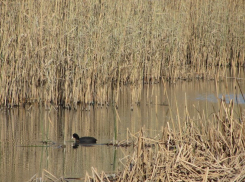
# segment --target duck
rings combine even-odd
[[[89,137],[89,136],[79,138],[79,135],[75,133],[74,133],[72,138],[74,138],[76,142],[76,143],[85,144],[95,144],[97,140],[97,139],[93,137]]]

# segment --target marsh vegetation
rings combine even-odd
[[[70,158],[75,161],[84,160],[96,162],[96,158],[83,156],[69,148],[55,151],[51,149],[43,149],[46,153],[37,156],[48,155],[47,160],[36,161],[37,157],[30,158],[29,154],[36,156],[40,149],[17,148],[11,142],[20,136],[20,141],[24,144],[25,138],[38,140],[41,133],[45,142],[49,137],[56,138],[60,137],[63,144],[68,135],[79,130],[86,134],[94,133],[99,138],[106,135],[110,139],[116,136],[114,130],[127,133],[118,129],[122,123],[131,127],[131,133],[121,141],[130,141],[133,147],[133,152],[120,158],[121,170],[111,172],[103,171],[103,160],[100,164],[100,171],[92,167],[92,173],[87,173],[81,179],[85,181],[245,181],[244,158],[244,111],[235,100],[216,97],[219,105],[210,113],[195,107],[190,108],[197,111],[195,117],[191,117],[187,99],[180,106],[175,95],[167,91],[167,83],[175,83],[179,80],[188,81],[196,80],[201,81],[211,80],[217,91],[222,80],[227,89],[228,72],[237,73],[245,66],[245,3],[241,0],[215,1],[211,0],[189,1],[156,0],[126,1],[99,0],[95,1],[37,0],[1,0],[0,8],[0,112],[6,116],[1,118],[1,141],[3,145],[1,152],[4,156],[1,168],[7,169],[15,164],[11,159],[36,162],[34,172],[42,171],[42,179],[36,175],[30,180],[66,180],[62,177],[57,178],[47,170],[40,168],[44,166],[64,172],[60,176],[69,174],[75,170],[80,175],[81,163],[69,163]],[[244,79],[238,80],[235,74],[234,85],[234,97],[240,94],[244,102],[244,98],[240,84]],[[158,96],[154,95],[151,86],[156,83],[165,85]],[[126,104],[128,109],[122,108],[122,112],[131,118],[120,121],[120,104]],[[101,153],[95,148],[80,149],[95,156]],[[153,125],[156,129],[163,128],[153,137],[148,133]],[[13,177],[7,170],[5,180],[19,180],[22,176]],[[109,116],[107,121],[100,121],[109,113],[108,108],[114,108],[113,117]],[[121,91],[126,88],[128,95],[120,99]],[[35,110],[37,105],[46,107],[47,112],[39,108]],[[170,102],[169,95],[175,96],[175,101]],[[20,106],[17,110],[5,109],[14,107]],[[70,110],[55,109],[59,106]],[[141,121],[148,117],[146,125]],[[107,152],[108,156],[114,155],[112,151]],[[86,168],[88,163],[84,162],[82,168]],[[56,160],[57,155],[61,159],[62,163]],[[144,89],[148,89],[144,98]],[[206,108],[211,109],[210,105],[206,104]],[[22,172],[29,168],[22,167]],[[159,117],[163,113],[168,116]],[[103,113],[97,108],[103,108]],[[71,168],[66,169],[68,163]],[[22,106],[26,109],[21,111]],[[112,170],[110,165],[107,169]],[[112,118],[119,121],[114,122]]]
[[[105,176],[112,181],[118,179],[131,179],[127,175],[134,174],[135,180],[145,174],[147,179],[152,170],[157,170],[153,175],[152,179],[165,179],[166,175],[172,181],[178,178],[178,172],[182,173],[179,177],[183,180],[189,178],[197,180],[203,177],[203,170],[207,170],[205,163],[212,165],[207,175],[208,182],[211,178],[230,181],[236,177],[242,180],[244,167],[242,158],[244,141],[244,113],[245,103],[239,91],[234,89],[239,87],[237,83],[228,78],[227,82],[203,81],[195,81],[164,85],[162,84],[148,85],[142,89],[141,104],[130,111],[130,89],[126,86],[122,87],[122,91],[119,95],[119,106],[115,113],[111,105],[107,107],[91,107],[91,111],[82,111],[79,105],[77,111],[62,109],[48,111],[40,107],[33,107],[29,110],[21,108],[5,109],[0,110],[1,153],[0,174],[2,181],[26,181],[30,179],[37,181],[52,179],[58,181],[65,178],[77,178],[90,181],[97,176],[105,181]],[[76,131],[83,136],[92,136],[98,138],[98,145],[91,147],[78,146],[77,150],[73,148],[73,141],[70,136]],[[240,79],[239,84],[242,91],[245,87],[245,81]],[[112,141],[116,142],[117,146],[100,145]],[[229,143],[228,139],[233,140],[234,152]],[[199,173],[195,172],[204,164],[204,169]],[[179,154],[183,163],[179,164],[177,159]],[[195,169],[188,168],[193,164],[199,168]],[[117,131],[117,141],[115,141],[115,128]],[[232,75],[241,78],[245,75]],[[117,128],[114,121],[115,116],[117,120]],[[165,101],[168,106],[160,104]],[[229,138],[231,129],[233,137]],[[233,94],[235,99],[231,101],[231,97]],[[233,160],[238,160],[235,166]],[[180,166],[187,161],[186,166]],[[147,173],[141,171],[141,166]],[[178,170],[175,165],[182,167]],[[128,142],[132,146],[126,147]],[[143,165],[140,159],[144,158]],[[212,157],[216,160],[209,161]],[[194,174],[186,171],[188,169]],[[222,171],[226,167],[226,172]],[[200,158],[202,153],[204,157]],[[124,172],[126,176],[122,176]],[[217,169],[215,174],[214,169]]]
[[[189,117],[188,113],[188,109],[185,110],[186,114],[186,118],[173,127],[171,127],[170,120],[167,124],[157,136],[153,137],[148,137],[148,131],[143,128],[137,133],[129,133],[127,140],[134,142],[133,151],[126,155],[119,160],[122,165],[121,170],[113,173],[104,171],[100,172],[95,167],[91,167],[91,171],[86,173],[85,177],[56,177],[46,170],[42,170],[42,180],[45,181],[51,179],[54,181],[63,181],[75,179],[88,182],[93,181],[104,182],[121,181],[244,181],[245,177],[245,162],[244,158],[245,154],[245,142],[244,134],[245,112],[241,113],[239,118],[236,117],[235,108],[233,101],[227,103],[224,99],[219,101],[219,112],[213,113],[211,117],[206,118],[205,114],[200,113],[197,120]],[[35,174],[32,179],[33,182],[37,179]]]
[[[132,86],[132,103],[139,100],[137,93],[143,83],[157,83],[162,80],[173,82],[177,79],[189,80],[196,79],[222,79],[226,74],[227,67],[232,68],[244,66],[245,34],[244,19],[245,6],[243,1],[214,1],[210,0],[204,1],[173,1],[169,0],[159,1],[88,1],[40,0],[8,1],[2,0],[0,4],[0,69],[1,73],[0,84],[0,105],[9,107],[34,103],[45,104],[47,108],[59,106],[76,109],[78,104],[96,103],[101,104],[109,103],[113,100],[117,102],[120,85],[127,84]]]
[[[186,117],[184,128],[183,125],[179,126],[177,130],[169,127],[163,127],[162,132],[162,138],[158,140],[144,136],[145,131],[143,129],[137,133],[136,142],[137,140],[137,146],[133,155],[129,155],[122,159],[124,170],[113,176],[102,173],[99,175],[96,170],[92,170],[92,176],[87,175],[84,181],[245,181],[245,162],[244,158],[245,154],[244,148],[245,143],[244,132],[244,112],[242,118],[234,119],[233,101],[228,104],[221,100],[220,105],[219,112],[213,114],[213,119],[207,120],[204,115],[200,115],[199,122],[195,122],[190,118]]]

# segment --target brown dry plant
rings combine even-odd
[[[25,0],[21,1],[11,0],[1,0],[0,6],[0,106],[13,106],[36,102],[50,108],[50,104],[63,107],[76,109],[77,104],[102,103],[111,102],[113,92],[118,92],[119,87],[124,84],[130,84],[136,86],[143,83],[158,83],[160,79],[164,79],[173,81],[177,79],[191,80],[195,78],[202,79],[214,79],[225,73],[227,66],[244,66],[245,35],[245,5],[242,0],[230,1],[232,0],[216,1],[211,0],[203,1],[174,1],[170,0],[156,1],[122,1],[102,0],[92,1],[82,0],[78,1],[54,0]],[[132,97],[137,99],[137,94]]]
[[[86,175],[85,181],[244,181],[245,179],[245,135],[244,131],[245,123],[244,117],[238,118],[238,119],[234,117],[234,110],[233,101],[226,103],[221,99],[220,104],[219,112],[214,114],[212,118],[207,121],[204,121],[204,117],[200,118],[200,122],[198,124],[191,119],[184,121],[186,123],[181,132],[174,132],[169,126],[163,129],[161,139],[156,139],[145,137],[145,130],[142,130],[134,135],[130,135],[135,138],[135,149],[132,155],[126,156],[121,161],[124,167],[124,169],[115,174],[105,174],[103,171],[100,175],[93,167],[92,176]]]

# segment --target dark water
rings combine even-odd
[[[108,173],[112,173],[123,168],[123,166],[120,161],[123,157],[132,153],[132,147],[126,148],[116,148],[111,146],[99,145],[105,143],[113,141],[115,134],[115,118],[117,122],[116,129],[118,132],[118,140],[124,140],[127,136],[127,128],[133,133],[138,132],[143,126],[146,131],[146,135],[153,137],[157,137],[163,127],[169,122],[172,127],[176,124],[178,117],[183,123],[187,109],[191,118],[197,118],[198,114],[203,113],[207,115],[207,119],[212,116],[212,113],[217,112],[220,104],[219,100],[225,98],[228,104],[230,99],[234,99],[234,106],[237,110],[236,114],[243,110],[245,103],[241,91],[245,91],[245,80],[241,79],[237,82],[233,79],[229,79],[220,82],[208,81],[178,82],[175,84],[168,84],[146,85],[140,92],[140,105],[133,104],[131,107],[132,90],[126,86],[122,88],[119,94],[119,103],[116,111],[111,107],[90,107],[90,111],[82,111],[79,107],[77,111],[59,110],[55,110],[47,111],[41,107],[34,106],[29,110],[17,108],[9,110],[1,109],[0,114],[0,181],[29,181],[36,173],[41,179],[43,168],[57,177],[85,177],[86,171],[91,175],[91,167],[97,168],[98,172],[102,170]],[[82,136],[95,136],[98,140],[98,144],[90,147],[79,147],[76,149],[72,148],[73,143],[70,136],[75,132]],[[47,140],[55,143],[48,143],[48,148],[42,142]],[[60,147],[65,144],[65,148]]]

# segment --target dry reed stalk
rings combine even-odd
[[[42,171],[42,177],[38,177],[38,175],[36,174],[27,182],[33,182],[37,181],[36,182],[38,181],[43,182],[47,181],[62,182],[67,180],[61,177],[62,178],[58,178],[56,177],[48,171],[44,169]]]
[[[135,150],[132,155],[130,155],[120,160],[124,166],[124,170],[115,174],[114,178],[110,178],[109,181],[155,181],[159,180],[170,181],[226,181],[243,181],[245,177],[244,171],[245,167],[245,162],[244,158],[245,154],[244,147],[245,136],[243,130],[240,128],[244,128],[244,118],[242,122],[234,117],[234,111],[233,102],[227,103],[223,100],[221,100],[219,112],[215,113],[213,118],[207,122],[209,127],[205,130],[193,124],[186,124],[186,129],[182,129],[182,132],[173,132],[169,126],[162,129],[162,137],[160,140],[148,138],[144,136],[144,129],[132,136],[135,140]],[[205,117],[200,116],[199,124],[203,124]],[[101,177],[101,181],[107,181],[109,180]]]
[[[17,105],[31,104],[34,100],[40,104],[49,103],[67,108],[76,108],[77,103],[84,103],[109,102],[109,93],[111,88],[118,90],[122,84],[132,84],[137,87],[141,82],[148,83],[158,83],[161,78],[175,83],[176,79],[191,80],[195,78],[202,79],[220,79],[224,76],[227,69],[222,70],[226,65],[234,68],[238,66],[244,66],[244,34],[243,13],[245,9],[244,2],[239,0],[234,2],[227,0],[221,2],[217,1],[187,1],[173,2],[168,0],[160,1],[146,1],[142,2],[126,1],[117,2],[111,1],[93,1],[89,2],[79,1],[35,1],[25,0],[20,2],[15,0],[11,1],[3,0],[0,4],[0,30],[1,34],[0,43],[0,70],[1,74],[0,85],[0,105],[11,107]],[[137,93],[134,93],[133,102],[138,100]],[[99,89],[104,87],[104,93]],[[99,95],[103,95],[102,99]]]

